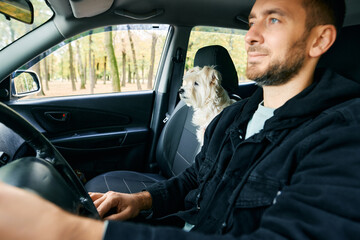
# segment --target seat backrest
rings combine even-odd
[[[169,178],[180,173],[188,167],[194,162],[195,157],[200,150],[200,145],[196,137],[196,128],[191,122],[193,114],[192,108],[188,107],[184,102],[180,101],[173,112],[163,129],[158,142],[156,153],[156,159],[159,165],[162,175]],[[222,86],[227,90],[229,94],[237,94],[238,79],[235,67],[227,50],[220,46],[215,45],[202,48],[197,51],[194,61],[194,66],[204,67],[205,66],[214,66],[222,75]]]
[[[360,37],[360,25],[344,27],[340,32],[334,44],[321,58],[318,64],[317,68],[324,67],[330,68],[336,72],[350,79],[360,82],[360,46],[357,42],[359,41]]]
[[[217,45],[210,46],[204,47],[198,50],[195,56],[194,61],[194,66],[202,67],[207,66],[214,66],[216,70],[220,72],[223,80],[221,84],[226,91],[231,95],[232,94],[239,95],[238,84],[238,78],[236,69],[232,60],[228,52],[224,47]]]

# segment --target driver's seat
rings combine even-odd
[[[179,174],[193,163],[196,155],[200,150],[200,145],[197,140],[196,135],[196,129],[192,123],[193,109],[187,106],[181,100],[176,107],[161,133],[156,152],[156,159],[161,170],[161,174],[142,173],[130,171],[115,171],[102,174],[90,180],[85,186],[89,192],[100,192],[104,193],[108,191],[113,191],[127,193],[132,193],[139,192],[148,186],[154,183],[171,177]],[[229,95],[237,95],[238,87],[238,81],[236,69],[227,50],[220,46],[208,46],[198,50],[195,57],[194,66],[214,66],[222,75],[222,86],[228,91]]]

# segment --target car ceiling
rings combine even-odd
[[[66,1],[48,0],[58,16],[77,19],[86,18],[87,23],[109,24],[118,24],[122,22],[131,23],[137,23],[137,20],[131,19],[115,14],[116,10],[124,10],[134,14],[145,15],[154,10],[164,10],[163,14],[159,16],[145,20],[139,21],[145,23],[163,23],[184,26],[207,25],[240,28],[246,28],[247,25],[237,19],[242,19],[246,20],[252,6],[255,0],[162,0],[101,0],[72,0]],[[346,0],[347,6],[347,15],[345,21],[345,26],[360,24],[360,0]]]
[[[101,4],[102,1],[94,0],[72,0],[68,1],[48,0],[55,12],[56,18],[66,18],[67,21],[58,20],[57,24],[60,31],[66,36],[73,34],[66,24],[74,24],[75,28],[79,27],[75,22],[86,22],[87,27],[92,27],[108,25],[112,25],[126,23],[143,23],[168,24],[180,26],[188,26],[203,25],[238,28],[247,28],[247,24],[236,19],[237,16],[241,16],[241,18],[246,19],[254,0],[184,0],[106,0],[107,4]],[[154,10],[164,10],[164,13],[156,17],[140,21],[114,14],[118,10],[124,10],[133,14],[144,15]],[[108,1],[113,1],[110,6]],[[90,14],[95,12],[100,12],[97,14]]]

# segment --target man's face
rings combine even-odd
[[[248,78],[254,80],[259,84],[265,86],[271,86],[280,85],[288,81],[297,74],[302,67],[306,58],[306,52],[307,40],[309,33],[305,28],[306,14],[305,10],[302,5],[302,0],[257,0],[250,14],[249,19],[250,28],[245,38],[246,44],[246,49],[248,53],[247,74]]]

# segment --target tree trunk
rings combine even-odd
[[[142,55],[142,63],[141,67],[142,71],[142,79],[141,77],[142,80],[143,85],[145,82],[144,67],[145,61],[145,57],[146,56]]]
[[[132,34],[130,30],[130,26],[128,25],[127,25],[128,33],[128,35],[132,52],[133,59],[134,65],[134,71],[136,78],[137,89],[140,90],[141,90],[140,78],[139,76],[137,63],[136,58],[136,54],[134,45],[132,37]]]
[[[48,83],[50,79],[50,74],[49,70],[48,57],[44,57],[46,58],[43,58],[44,73],[45,81],[45,87],[46,91],[49,91],[49,85]]]
[[[104,56],[104,72],[103,76],[104,80],[104,86],[106,84],[106,80],[107,68],[106,70],[107,66],[107,56]]]
[[[95,63],[94,61],[94,66],[97,66],[95,67],[94,68],[95,82],[96,85],[97,83],[98,78],[97,71],[100,71],[100,62]],[[95,58],[94,56],[94,60],[95,62]]]
[[[75,78],[75,73],[73,57],[72,43],[71,42],[68,44],[69,48],[68,46],[69,54],[69,62],[70,78],[72,86],[72,91],[76,91]]]
[[[125,87],[126,85],[126,49],[125,42],[124,38],[121,38],[122,44],[122,85],[120,86]]]
[[[128,83],[131,84],[132,82],[132,77],[131,66],[129,62],[131,61],[128,61]]]
[[[61,81],[65,81],[63,80],[67,77],[64,76],[64,59],[62,56],[60,63],[60,69]]]
[[[110,66],[112,77],[112,81],[113,91],[116,92],[121,92],[120,80],[118,68],[117,61],[114,50],[113,42],[112,37],[112,29],[113,28],[109,27],[110,29],[105,34],[105,46],[107,54],[109,58]]]
[[[154,68],[155,60],[155,55],[156,45],[158,38],[156,34],[154,33],[153,32],[152,37],[151,54],[150,65],[148,77],[148,81],[147,86],[148,89],[152,89],[153,83]]]
[[[187,71],[191,68],[192,68],[194,62],[193,60],[189,61],[188,62],[189,58],[187,55],[185,63],[185,71]],[[188,53],[192,51],[192,46],[193,48],[194,43],[195,42],[191,41],[188,46],[187,53],[188,51]],[[186,64],[189,63],[190,63],[190,65]]]
[[[39,78],[41,87],[41,91],[36,95],[38,96],[45,96],[45,94],[43,88],[43,84],[41,75],[41,71],[40,62],[39,62],[33,66],[34,71],[36,72]]]
[[[87,71],[88,72],[87,68],[88,62],[87,55],[85,55],[84,64],[84,88],[86,85],[86,80],[88,75]]]
[[[15,31],[13,25],[13,21],[8,21],[8,26],[10,33],[11,38],[11,42],[14,42],[15,40]]]
[[[92,64],[91,68],[90,68],[92,72],[93,80],[92,85],[93,83],[93,87],[94,89],[97,82],[96,72],[95,63],[95,56],[93,53],[92,58]]]
[[[93,94],[94,92],[95,82],[95,78],[93,69],[92,58],[92,32],[90,32],[89,37],[89,52],[88,56],[89,64],[88,64],[90,84],[90,93]]]
[[[50,64],[48,65],[49,67],[49,83],[50,81],[52,76],[55,76],[54,63],[54,57],[52,53],[50,56]]]
[[[229,50],[232,51],[233,49],[233,39],[234,31],[232,28],[231,32],[232,33],[228,35],[230,36],[229,39]]]
[[[77,54],[79,74],[80,80],[80,89],[84,89],[86,88],[85,83],[86,85],[86,70],[85,70],[83,62],[81,57],[80,46],[80,41],[77,40],[76,43]]]

